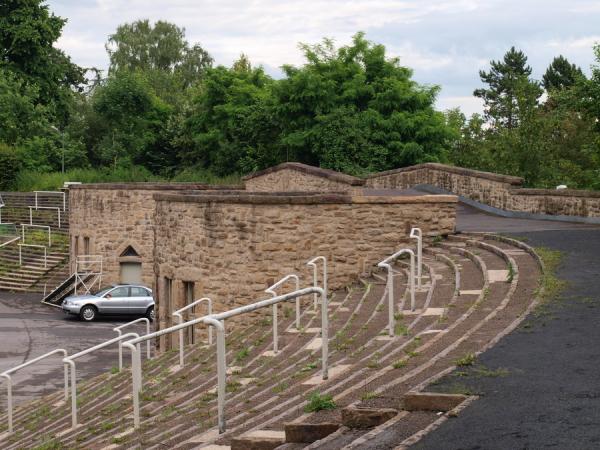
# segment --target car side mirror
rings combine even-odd
[[[105,298],[106,298],[110,299],[112,296],[110,293],[108,294],[106,294]]]

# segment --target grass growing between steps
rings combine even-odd
[[[536,290],[534,294],[539,299],[539,303],[533,312],[531,318],[523,323],[522,329],[527,330],[532,328],[534,319],[541,320],[541,325],[544,325],[546,320],[553,319],[553,314],[550,307],[558,301],[560,293],[566,288],[567,282],[558,278],[556,273],[563,257],[562,252],[544,247],[533,248],[543,262],[545,270],[541,275],[540,285]]]
[[[308,403],[305,407],[305,412],[315,412],[323,410],[329,410],[337,408],[337,406],[330,394],[322,394],[318,392],[315,392],[310,395],[308,399]]]

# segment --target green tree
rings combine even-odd
[[[59,37],[66,20],[52,14],[42,0],[6,0],[0,3],[0,67],[14,73],[26,86],[35,88],[37,94],[33,103],[45,106],[48,113],[63,125],[67,122],[74,93],[84,82],[84,70],[72,63],[62,51],[53,46]]]
[[[110,35],[106,47],[110,59],[109,74],[114,74],[122,70],[143,72],[152,83],[154,88],[161,97],[174,88],[182,91],[201,79],[206,70],[212,66],[213,58],[198,44],[190,45],[185,38],[185,29],[164,21],[157,21],[153,26],[147,19],[120,25],[114,34]]]
[[[236,172],[253,170],[259,167],[257,161],[272,162],[273,158],[268,156],[276,142],[277,134],[273,129],[273,119],[269,107],[273,80],[265,74],[262,68],[252,69],[247,59],[241,58],[231,69],[221,66],[208,70],[204,82],[198,88],[182,129],[176,140],[177,147],[181,149],[180,158],[192,164],[208,168],[220,175]]]
[[[283,66],[286,77],[276,84],[277,116],[281,122],[282,133],[280,139],[281,153],[287,158],[301,161],[351,173],[360,173],[443,159],[448,131],[442,113],[435,111],[433,106],[439,87],[419,86],[412,78],[411,70],[402,66],[397,58],[386,58],[385,47],[367,41],[361,32],[353,37],[352,44],[336,49],[332,41],[327,39],[316,45],[301,45],[307,61],[303,67]]]
[[[132,163],[143,164],[150,168],[159,171],[163,165],[167,165],[168,160],[163,160],[164,155],[160,149],[161,134],[171,112],[171,108],[160,100],[154,93],[153,89],[141,74],[124,71],[115,76],[109,78],[104,85],[98,88],[93,98],[93,110],[96,116],[94,124],[99,128],[92,134],[97,137],[95,152],[103,164],[110,164],[115,166]]]
[[[530,79],[532,69],[527,64],[527,58],[523,52],[512,47],[500,61],[491,61],[489,73],[480,69],[479,74],[482,82],[489,86],[485,88],[479,88],[474,91],[474,95],[484,100],[485,116],[495,127],[505,127],[509,129],[517,127],[521,118],[521,107],[530,108],[531,103],[524,104],[523,100],[536,103],[542,92],[539,83]]]
[[[555,57],[543,76],[542,83],[547,92],[556,89],[564,89],[572,87],[579,79],[584,78],[584,74],[580,68],[574,64],[569,63],[567,59],[561,55]]]

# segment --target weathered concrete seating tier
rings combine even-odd
[[[458,359],[483,351],[516,325],[533,305],[540,271],[537,261],[531,254],[509,241],[503,242],[473,235],[447,240],[435,246],[426,246],[423,288],[417,292],[415,312],[409,310],[406,261],[399,261],[395,266],[394,292],[398,311],[395,337],[386,337],[387,295],[384,273],[376,271],[344,289],[337,289],[331,294],[330,337],[330,377],[326,382],[318,378],[320,314],[313,314],[312,297],[302,301],[301,332],[295,332],[293,312],[281,307],[282,329],[279,354],[272,356],[272,336],[268,316],[249,325],[232,325],[227,337],[229,375],[226,411],[228,422],[227,432],[220,436],[216,431],[216,375],[214,346],[204,346],[205,340],[186,348],[186,366],[177,370],[178,353],[170,351],[144,364],[141,428],[133,432],[131,413],[131,376],[128,371],[115,375],[102,375],[79,385],[81,426],[69,432],[70,420],[67,405],[52,406],[60,400],[61,392],[19,407],[15,415],[16,434],[2,441],[3,448],[30,447],[54,440],[67,448],[101,449],[106,448],[196,448],[211,444],[226,446],[264,439],[272,445],[283,444],[285,425],[294,422],[296,435],[303,429],[310,430],[319,440],[313,443],[287,444],[281,448],[371,448],[392,447],[417,440],[422,429],[435,427],[457,409],[438,415],[436,411],[403,411],[404,398],[407,393],[429,391],[431,383],[450,370]],[[341,410],[346,407],[396,410],[401,412],[380,416],[387,420],[374,428],[350,428],[342,424]],[[338,408],[310,413],[304,412],[308,395],[315,392],[331,395]],[[317,428],[301,424],[337,423],[341,428],[326,437],[318,436]]]

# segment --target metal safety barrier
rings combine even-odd
[[[137,323],[144,322],[146,323],[146,335],[150,334],[150,320],[146,318],[140,318],[124,324],[117,327],[113,328],[113,331],[117,332],[120,337],[122,334],[122,329]],[[119,362],[119,373],[122,369],[122,346],[120,345],[118,346]],[[147,342],[147,359],[151,359],[151,344],[149,340]]]
[[[40,228],[46,230],[48,233],[48,247],[52,247],[51,231],[51,227],[49,226],[44,225],[26,224],[21,224],[22,231],[22,242],[25,243],[25,229],[26,227],[31,228]]]
[[[422,284],[422,229],[414,227],[411,230],[409,237],[417,240],[417,278],[418,288],[421,288]]]
[[[63,363],[66,370],[70,365],[71,377],[71,405],[72,427],[74,429],[77,425],[77,403],[76,370],[75,360],[81,357],[89,354],[95,351],[106,347],[118,342],[119,346],[123,345],[121,341],[128,338],[139,338],[138,333],[126,333],[97,345],[70,356],[63,359]],[[132,372],[134,375],[138,373],[132,366]],[[141,359],[135,361],[135,363],[139,362],[141,366]],[[139,352],[139,344],[138,346],[138,354]]]
[[[38,206],[38,194],[44,194],[49,195],[62,196],[62,201],[63,205],[62,210],[66,212],[66,196],[65,192],[59,191],[34,191],[35,199],[35,208],[37,209],[42,208]]]
[[[176,311],[171,314],[177,318],[180,325],[183,321],[182,313],[187,310],[192,308],[201,303],[206,302],[207,304],[207,315],[212,315],[212,300],[207,297],[203,297]],[[179,351],[180,367],[184,367],[184,334],[182,328],[179,332]],[[210,327],[208,331],[208,344],[212,345],[213,336],[212,331],[212,327]],[[195,329],[196,328],[192,327],[192,333],[195,333]]]
[[[327,259],[323,256],[316,256],[305,264],[313,267],[313,286],[316,287],[318,286],[317,271],[317,261],[322,261],[323,265],[323,282],[322,286],[326,296],[327,294]],[[317,311],[317,297],[316,293],[313,297],[314,305],[314,310]]]
[[[390,337],[394,336],[395,320],[395,313],[393,281],[393,270],[391,264],[395,259],[404,254],[410,254],[410,272],[409,281],[411,300],[411,311],[415,311],[415,255],[413,251],[409,249],[402,249],[377,264],[378,267],[386,268],[387,272],[388,307],[388,329]]]
[[[275,283],[265,290],[265,292],[270,294],[274,297],[278,296],[274,290],[286,282],[291,279],[295,279],[295,291],[299,291],[299,278],[296,274],[287,275]],[[273,351],[276,355],[278,352],[278,304],[273,304],[272,316],[273,334]],[[296,329],[299,330],[300,328],[300,300],[299,296],[296,300]]]
[[[322,325],[321,329],[322,335],[322,376],[324,380],[328,379],[328,309],[326,291],[319,287],[310,287],[243,306],[221,313],[199,318],[158,331],[146,336],[139,337],[123,343],[122,345],[130,349],[132,356],[133,405],[134,427],[140,428],[139,394],[142,384],[141,362],[139,344],[147,340],[178,331],[187,327],[202,323],[217,328],[217,372],[218,422],[219,432],[223,434],[226,430],[224,411],[226,388],[226,350],[224,321],[232,317],[250,312],[282,302],[289,301],[310,294],[317,294],[321,296]]]
[[[61,208],[59,207],[55,207],[35,206],[29,206],[29,216],[30,220],[28,224],[33,225],[33,212],[32,214],[33,209],[38,210],[42,209],[51,210],[56,210],[58,214],[58,228],[61,228]]]
[[[24,368],[55,354],[60,353],[65,357],[67,356],[67,351],[63,349],[57,349],[52,351],[26,362],[20,365],[7,370],[1,373],[0,376],[7,380],[7,403],[8,425],[8,433],[13,433],[13,413],[12,390],[12,379],[10,375]],[[64,372],[64,399],[67,400],[68,396],[68,370],[65,365]]]

